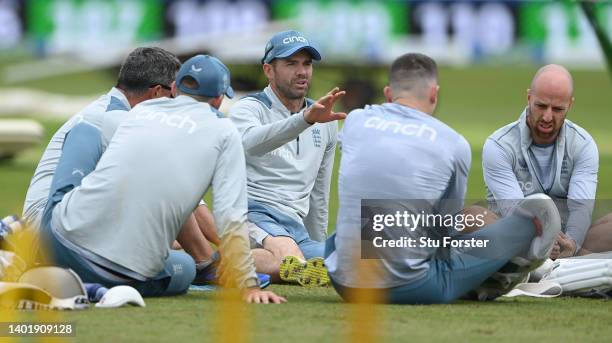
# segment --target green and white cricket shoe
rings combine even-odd
[[[281,280],[291,283],[297,283],[305,287],[324,287],[330,285],[330,280],[327,269],[324,263],[324,259],[320,257],[311,258],[306,261],[304,261],[294,256],[286,256],[281,262],[279,271]]]
[[[557,208],[552,199],[546,195],[541,193],[531,195],[527,197],[513,210],[513,214],[538,218],[542,226],[542,234],[534,238],[528,251],[524,256],[518,256],[514,257],[499,270],[492,275],[486,280],[475,290],[476,296],[479,300],[491,300],[507,293],[520,283],[527,282],[529,278],[529,273],[542,265],[548,258],[561,229],[561,219]]]

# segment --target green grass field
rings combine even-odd
[[[237,332],[248,330],[251,341],[328,341],[347,340],[351,337],[367,338],[367,331],[373,328],[378,341],[448,341],[467,342],[494,341],[505,342],[526,341],[551,342],[570,341],[599,342],[612,340],[612,302],[600,300],[563,298],[551,299],[502,299],[491,303],[461,302],[451,305],[427,306],[399,306],[385,305],[369,306],[367,318],[353,319],[357,306],[344,304],[331,288],[308,290],[299,287],[274,285],[271,289],[287,297],[290,303],[280,306],[238,306],[231,330]],[[516,119],[526,104],[526,89],[535,69],[520,67],[506,68],[481,67],[465,69],[443,68],[440,73],[441,95],[438,117],[464,135],[472,145],[473,159],[467,198],[481,199],[485,196],[480,156],[482,144],[487,136],[497,128]],[[225,336],[219,336],[217,320],[228,306],[216,300],[212,294],[192,293],[182,297],[147,299],[147,308],[125,308],[114,310],[93,309],[81,312],[52,313],[55,318],[76,323],[78,341],[127,342],[170,341],[175,342],[211,341]],[[600,158],[598,199],[612,199],[612,116],[612,86],[605,71],[574,71],[576,104],[568,117],[588,130],[598,143]],[[27,186],[44,146],[61,122],[41,119],[46,131],[45,143],[20,155],[13,161],[0,163],[0,214],[20,213]],[[105,73],[75,75],[67,78],[46,80],[22,85],[72,94],[89,94],[103,92],[112,85],[113,77]],[[342,72],[326,68],[315,72],[312,96],[317,97],[336,83]],[[333,231],[337,209],[336,174],[334,174],[329,232]],[[39,318],[40,313],[6,313],[1,317],[23,320]],[[383,69],[369,71],[381,86],[385,77]],[[251,68],[241,68],[242,73],[259,73]],[[350,337],[351,329],[358,330]]]

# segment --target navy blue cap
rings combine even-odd
[[[268,42],[266,46],[264,56],[262,59],[262,63],[269,63],[276,58],[286,58],[302,50],[307,50],[311,55],[314,60],[321,60],[321,56],[319,52],[302,33],[294,30],[287,31],[283,31],[275,34]]]
[[[227,97],[232,98],[234,94],[234,90],[230,85],[230,73],[228,68],[217,58],[207,55],[197,55],[184,62],[178,72],[176,81],[177,87],[183,93],[200,96],[215,97],[225,94]],[[184,85],[182,81],[187,76],[191,76],[198,82],[198,88],[189,88]]]

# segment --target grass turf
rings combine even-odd
[[[290,303],[282,306],[238,306],[230,332],[249,332],[248,337],[255,341],[306,341],[329,341],[353,337],[366,337],[368,330],[375,327],[376,338],[384,340],[451,341],[536,341],[540,342],[567,341],[605,341],[612,337],[611,312],[612,303],[600,300],[564,298],[550,299],[503,299],[489,303],[461,302],[451,305],[427,306],[400,306],[384,305],[370,306],[365,317],[354,319],[357,306],[344,304],[331,288],[309,290],[298,287],[274,285],[270,288],[287,297]],[[217,319],[227,311],[227,305],[216,301],[213,294],[191,293],[183,297],[147,299],[147,308],[125,308],[114,310],[91,309],[87,311],[44,314],[5,312],[0,315],[1,320],[25,320],[39,318],[44,315],[75,322],[79,341],[131,342],[166,341],[175,342],[209,340],[218,333]],[[480,155],[482,144],[487,136],[497,128],[516,119],[526,103],[526,89],[535,69],[482,67],[466,69],[443,68],[440,73],[441,95],[438,117],[463,134],[472,145],[473,157],[467,198],[480,199],[485,197]],[[612,87],[605,71],[575,71],[576,103],[569,117],[590,132],[597,141],[600,152],[598,199],[612,199],[612,137],[609,133],[612,128],[612,118],[610,114]],[[0,163],[0,214],[20,213],[26,189],[41,152],[60,122],[40,119],[45,128],[45,144],[24,152],[16,160]],[[320,95],[335,84],[341,73],[330,69],[316,71],[312,96]],[[330,207],[330,231],[334,229],[337,210],[337,166],[336,162]],[[95,90],[102,92],[113,83],[106,76],[78,76],[80,80],[99,80],[98,85],[83,87],[89,92]],[[33,86],[58,91],[56,83],[46,80]],[[373,74],[380,84],[385,77],[381,69]],[[65,91],[72,94],[82,91],[73,87]]]
[[[367,316],[355,318],[357,313],[362,313],[361,305],[344,304],[331,288],[309,290],[296,286],[284,286],[274,285],[271,289],[290,298],[290,303],[270,306],[234,304],[235,308],[231,312],[231,330],[221,330],[219,318],[228,315],[228,304],[217,301],[216,295],[209,293],[191,293],[185,296],[169,298],[148,298],[146,309],[130,307],[111,310],[94,309],[78,312],[53,313],[54,319],[75,323],[78,341],[121,342],[136,342],[167,341],[178,342],[213,341],[236,338],[233,334],[245,333],[246,338],[254,342],[265,341],[276,342],[299,341],[336,341],[356,337],[365,337],[372,328],[376,341],[479,342],[521,342],[567,342],[571,341],[592,342],[606,341],[612,336],[610,302],[602,300],[561,298],[553,299],[536,299],[532,298],[502,299],[487,303],[461,302],[450,305],[411,306],[393,305],[367,305]],[[18,320],[38,320],[40,313],[22,313]]]

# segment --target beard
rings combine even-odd
[[[292,87],[293,83],[292,80],[288,82],[275,82],[276,88],[283,97],[290,100],[297,100],[301,99],[305,97],[309,89],[310,84],[307,84],[307,87],[304,89],[296,89]]]
[[[544,139],[543,143],[547,144],[554,141],[558,136],[561,130],[562,125],[565,119],[564,117],[559,124],[558,119],[554,119],[549,123],[544,122],[540,119],[536,119],[534,112],[531,108],[531,106],[528,106],[527,119],[527,125],[531,133],[532,139],[536,140],[536,136],[540,141]]]

